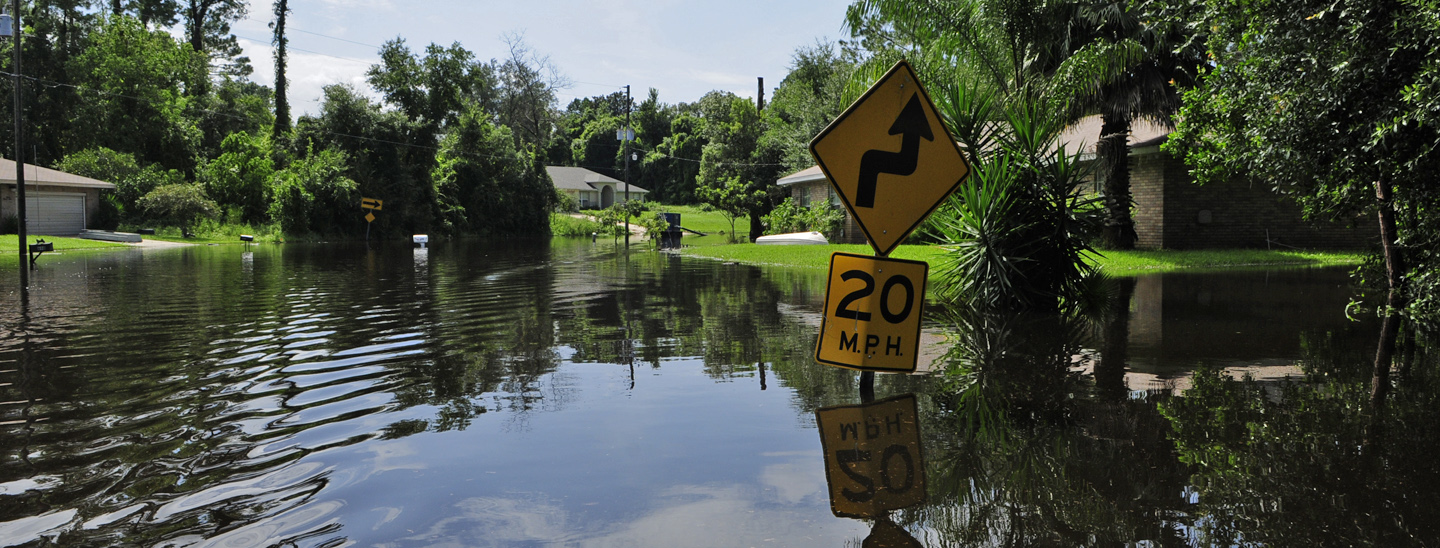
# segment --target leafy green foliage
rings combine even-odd
[[[182,183],[184,179],[183,175],[177,171],[171,170],[167,171],[154,164],[141,168],[131,154],[119,152],[102,147],[77,151],[67,156],[56,165],[55,169],[115,184],[117,188],[113,195],[123,214],[128,213],[123,207],[135,204],[140,198],[159,186]]]
[[[342,152],[328,149],[318,151],[310,150],[308,154],[275,174],[272,186],[268,188],[269,216],[277,222],[285,232],[295,234],[323,234],[336,232],[337,227],[358,226],[360,220],[356,205],[360,199],[355,182],[345,176],[346,155]]]
[[[786,198],[763,218],[767,234],[777,234],[812,231],[817,232],[833,237],[844,218],[844,211],[826,202],[816,202],[807,207],[801,207],[790,198]]]
[[[139,161],[188,172],[194,167],[202,135],[196,120],[186,115],[194,99],[187,95],[205,84],[206,74],[205,58],[179,43],[163,30],[150,30],[134,19],[122,16],[105,19],[90,36],[90,45],[70,64],[70,77],[74,82],[98,93],[87,94],[73,113],[74,121],[66,138],[67,147],[73,150],[101,147],[122,151],[134,151]]]
[[[170,184],[155,188],[140,199],[137,204],[150,218],[176,224],[183,229],[189,226],[196,220],[203,217],[210,218],[217,214],[218,207],[214,201],[205,196],[203,189],[197,185],[189,184]]]
[[[260,222],[266,219],[268,206],[267,199],[268,187],[275,171],[269,137],[259,134],[255,135],[238,132],[227,136],[221,147],[222,152],[218,157],[203,164],[198,171],[198,178],[208,194],[223,208],[240,207],[241,218],[232,220],[243,222]]]
[[[549,213],[554,197],[554,186],[537,158],[515,149],[509,128],[495,125],[484,111],[473,105],[461,115],[442,141],[436,167],[432,175],[440,199],[442,220],[446,228],[456,231],[499,234],[544,234],[549,228]]]
[[[550,231],[553,236],[590,236],[596,233],[608,233],[608,229],[604,224],[588,218],[581,218],[561,213],[550,213]]]
[[[764,190],[754,189],[752,184],[743,181],[738,177],[730,177],[715,184],[704,186],[699,189],[699,194],[705,202],[724,214],[730,225],[729,237],[731,241],[735,241],[735,222],[737,218],[743,216],[765,198]]]
[[[1296,198],[1312,219],[1363,220],[1379,212],[1394,215],[1404,294],[1416,316],[1435,316],[1440,310],[1432,296],[1440,292],[1440,278],[1431,275],[1440,256],[1440,196],[1432,176],[1440,170],[1440,157],[1433,153],[1440,140],[1440,127],[1432,123],[1437,102],[1425,90],[1432,90],[1440,60],[1434,2],[1395,2],[1376,0],[1347,0],[1339,2],[1151,2],[1147,17],[1181,19],[1204,35],[1210,69],[1199,87],[1186,93],[1179,127],[1166,149],[1183,156],[1201,182],[1242,176]],[[1381,191],[1394,196],[1383,202],[1376,197]]]

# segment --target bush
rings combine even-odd
[[[669,229],[670,225],[661,212],[653,212],[646,215],[639,216],[636,220],[636,224],[644,228],[648,237],[654,239],[659,238],[662,233]]]
[[[216,214],[218,207],[215,202],[209,199],[198,185],[184,184],[171,184],[158,187],[139,199],[137,205],[152,219],[173,224],[183,229],[187,229],[197,218],[213,218]]]
[[[832,239],[844,218],[844,212],[826,202],[817,202],[807,207],[800,207],[791,198],[787,198],[761,219],[766,227],[766,234],[776,234],[811,231],[819,232]]]
[[[559,189],[555,189],[555,196],[552,211],[562,213],[579,211],[579,206],[577,201],[572,196]]]
[[[561,213],[552,213],[550,217],[551,234],[555,236],[589,236],[593,233],[608,233],[604,226],[593,220],[574,217]]]
[[[306,157],[296,160],[287,168],[275,173],[274,180],[269,189],[269,215],[287,234],[332,232],[346,224],[341,212],[353,214],[355,205],[359,200],[356,183],[344,175],[347,157],[344,152],[332,149],[316,152],[311,149]]]

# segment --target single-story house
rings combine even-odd
[[[1161,125],[1139,121],[1133,124],[1129,138],[1130,147],[1131,193],[1134,204],[1132,215],[1137,237],[1137,249],[1263,248],[1358,249],[1379,243],[1377,226],[1369,217],[1347,222],[1315,222],[1303,220],[1300,207],[1292,199],[1275,193],[1266,183],[1241,179],[1197,185],[1183,161],[1159,149],[1171,132]],[[839,206],[840,201],[817,165],[778,179],[777,184],[790,187],[790,195],[802,205],[825,199]],[[1062,132],[1060,140],[1068,150],[1080,152],[1081,162],[1093,162],[1101,124],[1099,115],[1082,119]],[[864,236],[846,211],[844,243],[864,243]],[[1099,191],[1098,186],[1085,190]]]
[[[1378,225],[1370,217],[1330,222],[1305,221],[1299,206],[1292,198],[1277,194],[1268,183],[1241,178],[1197,184],[1183,160],[1161,150],[1161,145],[1170,137],[1170,130],[1160,125],[1137,121],[1130,132],[1130,191],[1134,203],[1132,214],[1139,249],[1301,248],[1308,249],[1361,249],[1379,243]],[[1101,125],[1100,116],[1091,116],[1081,120],[1062,133],[1061,142],[1081,145],[1082,160],[1093,160]]]
[[[864,233],[841,201],[819,166],[816,165],[777,179],[778,186],[789,188],[791,197],[800,207],[808,207],[813,203],[826,202],[844,212],[844,217],[833,243],[863,244],[867,241]]]
[[[114,184],[38,166],[27,164],[25,168],[26,222],[27,233],[33,235],[75,235],[88,228],[100,208],[100,191],[116,189]],[[0,158],[0,219],[18,218],[16,178],[16,161]]]
[[[546,169],[555,187],[569,196],[583,209],[604,208],[626,201],[627,186],[624,182],[584,168],[561,166],[547,166]],[[628,185],[629,200],[635,201],[644,199],[648,191],[633,184]]]

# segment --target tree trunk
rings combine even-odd
[[[1114,280],[1107,298],[1107,309],[1104,315],[1103,334],[1100,344],[1098,360],[1095,365],[1093,374],[1099,396],[1106,401],[1123,401],[1128,391],[1125,381],[1126,365],[1128,361],[1128,343],[1130,303],[1135,292],[1136,282],[1135,278],[1119,278]]]
[[[1136,235],[1130,211],[1133,202],[1130,193],[1130,179],[1128,135],[1132,123],[1127,116],[1102,115],[1102,128],[1096,147],[1098,174],[1103,183],[1102,193],[1105,219],[1101,237],[1101,246],[1110,249],[1133,249]]]
[[[1371,417],[1365,440],[1365,446],[1377,447],[1383,437],[1383,424],[1385,403],[1390,383],[1389,377],[1400,321],[1397,313],[1404,305],[1402,282],[1403,264],[1399,249],[1396,244],[1398,240],[1391,184],[1383,177],[1375,183],[1378,206],[1378,216],[1387,277],[1388,292],[1383,311],[1382,329],[1373,367],[1370,401]]]
[[[209,5],[207,0],[190,0],[189,5],[186,12],[188,20],[189,32],[188,40],[194,51],[199,52],[205,52],[204,43],[204,23]]]
[[[273,127],[273,135],[277,141],[291,129],[291,118],[287,95],[287,81],[286,77],[287,57],[287,40],[285,36],[286,17],[288,13],[288,0],[275,0],[275,21],[273,43],[275,47],[275,119]]]

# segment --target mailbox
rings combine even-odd
[[[29,265],[32,270],[36,268],[36,262],[41,255],[45,252],[54,252],[54,242],[46,242],[42,239],[33,244],[28,244],[29,258]]]

